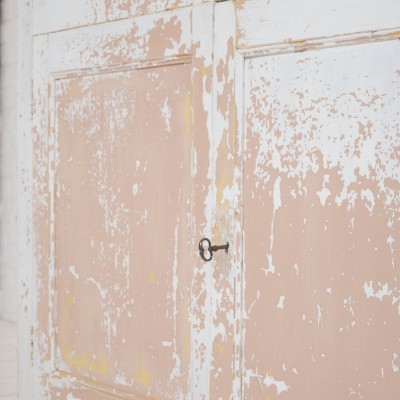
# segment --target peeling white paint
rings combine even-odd
[[[281,197],[281,192],[280,188],[281,180],[281,176],[277,177],[274,183],[273,197],[274,203],[274,212],[275,212],[280,208],[282,204]]]
[[[284,306],[285,296],[283,295],[281,295],[278,302],[277,307],[279,309],[283,310]]]
[[[392,43],[369,44],[366,52],[362,46],[354,46],[340,49],[340,62],[333,50],[326,50],[322,53],[310,53],[306,59],[299,64],[300,55],[292,54],[256,58],[248,62],[247,78],[251,84],[247,97],[252,93],[256,98],[246,98],[245,103],[249,105],[247,111],[252,123],[252,130],[257,136],[260,144],[256,160],[255,175],[259,178],[257,183],[265,185],[271,178],[267,172],[271,167],[282,175],[303,180],[307,174],[338,168],[342,182],[341,191],[335,201],[339,207],[345,201],[347,208],[352,209],[358,200],[357,194],[352,187],[361,177],[370,179],[378,185],[388,207],[394,207],[399,201],[396,191],[385,184],[386,180],[399,181],[400,173],[392,150],[398,145],[399,139],[397,135],[392,134],[384,136],[384,132],[395,132],[398,124],[396,101],[397,95],[396,86],[386,87],[378,84],[366,93],[360,77],[376,75],[377,71],[371,69],[370,57],[380,59],[391,50]],[[339,63],[346,65],[351,65],[355,52],[359,58],[359,67],[355,70],[348,69],[345,90],[341,85],[315,86],[305,99],[301,98],[298,94],[308,90],[311,81],[322,80],[324,74],[329,75],[332,68]],[[385,131],[381,130],[381,119],[379,109],[369,106],[377,95],[385,104]],[[302,113],[293,109],[297,104],[303,104],[298,109],[309,109],[318,114],[317,120],[307,119],[301,122]],[[365,188],[362,193],[363,201],[372,213],[375,203],[370,188]],[[393,75],[393,71],[397,66],[393,63],[381,63],[379,72],[381,76]],[[326,204],[330,184],[324,181],[324,188],[318,193],[322,206]],[[298,125],[302,126],[302,141],[296,140],[298,133],[294,127]],[[267,102],[268,94],[275,99],[284,99],[284,106],[273,101]],[[280,77],[283,72],[286,85],[280,83],[281,78],[271,80],[267,77],[272,75]],[[357,116],[361,128],[353,122],[349,112]],[[366,131],[372,120],[377,127],[372,131]],[[304,195],[304,187],[300,187],[296,196]],[[260,104],[260,110],[252,109],[250,104]],[[356,141],[361,134],[365,136],[362,141]],[[356,149],[353,143],[360,143]],[[297,160],[293,164],[286,161]],[[285,132],[285,136],[278,133]]]
[[[168,102],[168,98],[166,98],[161,109],[161,114],[164,119],[166,127],[165,125],[165,127],[167,132],[171,132],[171,108]]]
[[[391,362],[392,364],[392,369],[394,373],[396,373],[400,371],[400,366],[396,364],[396,362],[399,357],[397,353],[393,353],[393,357]]]
[[[178,231],[179,221],[178,221],[175,228],[174,237],[174,255],[172,275],[172,291],[173,313],[173,330],[174,334],[172,339],[173,349],[172,359],[175,361],[175,365],[170,375],[170,382],[181,376],[181,361],[177,347],[177,323],[178,311],[177,300],[179,281],[177,267],[178,269]]]
[[[299,267],[297,263],[293,263],[295,264],[293,266],[296,272],[297,277],[299,274]]]
[[[273,197],[273,215],[271,221],[270,245],[269,252],[267,256],[268,264],[267,268],[263,268],[267,277],[269,273],[274,274],[275,272],[275,266],[273,260],[273,255],[272,257],[274,242],[274,223],[276,212],[282,205],[281,200],[281,195],[280,186],[281,178],[279,175],[274,182]]]
[[[354,301],[353,302],[352,297],[351,296],[343,300],[344,308],[351,313],[352,316],[355,317],[354,308],[353,309]]]
[[[280,381],[275,379],[273,376],[269,375],[267,375],[264,380],[263,382],[266,387],[275,386],[278,395],[279,395],[283,392],[285,392],[289,390],[291,388],[282,380]]]
[[[114,379],[114,382],[119,385],[125,386],[129,387],[128,386],[132,385],[133,379],[128,377],[124,374],[120,373],[121,374],[117,374]]]
[[[133,196],[136,196],[139,192],[139,185],[140,184],[136,183],[134,184],[133,184],[132,188],[132,192]]]
[[[106,288],[102,288],[100,284],[92,277],[90,277],[85,280],[85,284],[90,283],[92,283],[98,290],[100,294],[102,300],[104,300],[106,298],[108,291],[108,289]]]
[[[260,297],[260,291],[258,290],[257,289],[256,298],[252,303],[249,308],[247,312],[248,313],[244,315],[244,318],[248,319],[250,314],[252,310],[252,309],[259,299]]]
[[[74,265],[70,265],[68,268],[69,272],[75,277],[73,278],[79,279],[79,275],[76,271],[76,266]]]
[[[320,304],[317,304],[317,316],[318,326],[321,326],[322,324],[322,313]]]
[[[387,239],[387,244],[389,245],[392,258],[392,267],[394,270],[395,266],[394,253],[394,248],[393,244],[395,241],[392,235],[389,235]]]
[[[323,208],[325,205],[326,201],[330,195],[331,193],[329,189],[325,187],[320,190],[321,191],[316,192],[320,200],[320,202]]]
[[[375,291],[373,287],[373,282],[371,281],[366,281],[363,287],[365,295],[369,298],[371,297],[376,298],[382,301],[385,296],[389,297],[391,294],[391,290],[389,290],[389,287],[387,283],[383,284],[379,283],[378,284],[379,289]]]
[[[371,215],[375,205],[375,197],[371,190],[369,189],[363,189],[361,192],[361,197],[365,202],[365,204]]]

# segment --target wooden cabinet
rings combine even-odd
[[[395,399],[400,390],[399,176],[400,6],[394,1],[305,1],[257,1],[163,4],[151,1],[140,7],[129,2],[84,2],[75,19],[62,12],[63,0],[50,26],[39,23],[54,4],[41,0],[34,6],[32,131],[33,137],[33,243],[35,276],[33,286],[33,390],[37,399],[247,399]],[[217,252],[210,263],[203,262],[198,253],[198,241],[207,236],[214,245],[229,242],[229,253]]]

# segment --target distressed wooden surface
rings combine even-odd
[[[211,79],[213,6],[209,4],[100,25],[35,37],[34,48],[34,230],[38,268],[36,299],[38,306],[34,338],[34,364],[39,366],[35,378],[35,393],[38,398],[82,398],[117,397],[131,399],[147,397],[185,399],[190,393],[199,398],[207,396],[211,357],[211,345],[208,336],[213,321],[207,312],[212,296],[211,269],[197,256],[194,241],[207,234],[213,222],[212,176],[209,171],[211,153],[209,133],[212,129],[212,104]]]
[[[395,399],[400,391],[399,359],[400,298],[399,269],[399,172],[400,121],[398,100],[400,95],[400,46],[398,40],[361,45],[248,59],[245,63],[245,92],[244,96],[245,138],[243,177],[243,238],[244,254],[243,399],[251,399],[263,397],[288,399],[351,398],[373,399],[380,397]]]
[[[56,84],[57,141],[58,151],[55,181],[55,259],[57,286],[57,347],[60,353],[57,369],[93,378],[109,385],[117,383],[157,397],[177,397],[186,392],[190,345],[190,331],[189,318],[191,269],[185,267],[191,264],[190,218],[191,180],[191,64],[170,66],[59,80]],[[161,389],[150,389],[156,385]]]
[[[386,0],[378,5],[358,1],[308,2],[245,1],[191,6],[192,2],[67,2],[36,1],[34,5],[33,132],[33,242],[36,277],[29,297],[38,307],[34,312],[33,334],[34,398],[88,399],[288,399],[353,398],[397,400],[399,389],[399,288],[398,284],[399,196],[399,8],[397,2]],[[213,244],[230,243],[229,253],[218,252],[211,263],[203,263],[196,248],[201,237],[209,237]],[[46,13],[55,12],[51,22]]]
[[[213,94],[214,102],[213,117],[212,154],[210,158],[210,168],[213,172],[215,182],[214,193],[215,211],[213,228],[210,237],[214,243],[223,244],[230,242],[229,254],[218,252],[212,265],[213,273],[212,279],[213,299],[211,306],[211,312],[213,320],[211,333],[212,355],[209,398],[231,399],[233,395],[234,366],[237,348],[235,346],[235,319],[237,315],[235,311],[235,293],[238,270],[237,265],[233,261],[236,250],[233,231],[234,181],[235,153],[235,113],[234,90],[234,37],[235,27],[234,8],[231,2],[217,4],[215,8],[214,27],[216,27],[214,36],[213,51],[214,62],[213,67]]]
[[[399,38],[400,12],[398,2],[299,2],[249,1],[236,2],[237,24],[236,81],[238,174],[236,179],[242,206],[237,211],[238,234],[242,248],[237,251],[243,259],[241,346],[241,389],[235,391],[236,398],[294,399],[347,398],[374,399],[380,397],[396,400],[400,391],[399,342],[400,317],[399,264],[399,146],[400,116],[399,112],[400,76]]]
[[[391,30],[400,26],[400,3],[395,0],[382,0],[378,2],[374,0],[307,0],[303,1],[283,0],[240,0],[235,2],[237,10],[237,27],[238,31],[237,42],[239,48],[255,47],[285,42],[296,42],[318,38],[324,38],[338,36],[351,33],[369,32]]]
[[[49,36],[49,50],[50,54],[58,55],[49,59],[49,72],[55,74],[71,70],[95,68],[108,68],[115,66],[120,68],[129,67],[128,63],[140,62],[142,67],[144,62],[151,63],[152,60],[167,60],[172,57],[181,58],[192,54],[191,11],[190,7],[184,9],[154,14],[71,30],[54,34]]]
[[[31,11],[32,3],[28,0],[18,0],[18,43],[17,47],[18,53],[25,56],[24,62],[18,63],[17,70],[17,105],[18,109],[17,132],[17,169],[18,177],[17,181],[18,189],[17,209],[18,247],[18,290],[19,298],[18,321],[18,395],[20,400],[31,399],[34,388],[33,382],[34,370],[32,347],[34,337],[35,315],[34,294],[37,290],[37,283],[36,276],[37,266],[34,254],[35,244],[33,238],[33,215],[32,211],[33,197],[33,162],[32,119],[33,114],[32,103],[33,72],[32,67],[32,29]]]
[[[32,11],[32,33],[35,35],[42,34],[94,24],[106,21],[105,4],[103,0],[71,0],[67,1],[53,0],[33,0]]]
[[[168,10],[186,7],[202,3],[202,0],[33,0],[33,33],[37,35],[91,25],[102,24],[112,21],[143,15],[156,13]]]

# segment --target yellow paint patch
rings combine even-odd
[[[152,283],[154,282],[155,277],[154,272],[150,272],[149,277],[149,282]]]
[[[87,354],[82,354],[84,355],[78,356],[72,355],[71,350],[65,347],[62,350],[62,354],[65,361],[71,369],[75,369],[88,370],[97,374],[106,375],[108,372],[108,362],[105,356],[101,355],[95,359]]]
[[[294,46],[302,46],[306,44],[306,41],[296,41],[292,42]]]
[[[391,37],[400,37],[400,31],[396,31],[396,32],[389,33],[388,36]]]
[[[191,96],[187,96],[185,97],[184,108],[185,128],[185,136],[187,140],[189,140],[191,133],[191,113],[192,115],[191,108]]]
[[[219,353],[222,354],[225,352],[225,347],[221,345],[219,348]]]
[[[136,382],[141,386],[146,389],[147,389],[150,384],[152,383],[152,379],[150,374],[145,368],[141,367],[136,367],[135,370],[134,374]]]
[[[67,305],[68,307],[72,307],[74,302],[73,300],[73,296],[70,294],[68,294],[67,301]]]
[[[213,227],[213,236],[215,243],[220,243],[221,241],[221,228],[219,224],[215,224]]]
[[[235,7],[235,11],[236,10],[242,7],[242,6],[245,1],[246,0],[238,0],[234,2]],[[236,27],[236,33],[237,31],[236,37],[239,38],[238,31],[238,27]],[[237,23],[236,25],[238,25]]]
[[[203,64],[201,72],[202,77],[205,77],[207,74],[207,70],[205,66]]]
[[[185,348],[187,358],[189,359],[190,355],[190,339],[188,338],[187,337],[184,341],[184,350]]]
[[[98,360],[95,362],[94,363],[91,359],[90,366],[90,368],[93,372],[105,375],[108,371],[108,364],[107,360],[105,356],[100,356]]]

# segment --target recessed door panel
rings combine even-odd
[[[58,369],[103,384],[134,388],[138,392],[162,398],[171,398],[187,391],[190,334],[189,319],[191,265],[190,228],[192,182],[191,177],[191,64],[176,65],[58,80],[56,84],[57,150],[55,181],[55,253],[57,305],[57,331]]]
[[[398,100],[400,93],[399,42],[386,42],[246,59],[245,64],[245,137],[243,199],[244,281],[243,398],[248,399],[341,399],[354,398],[373,399],[379,397],[395,399],[400,390],[399,367],[400,292],[398,247],[399,235],[399,138],[400,126]]]

